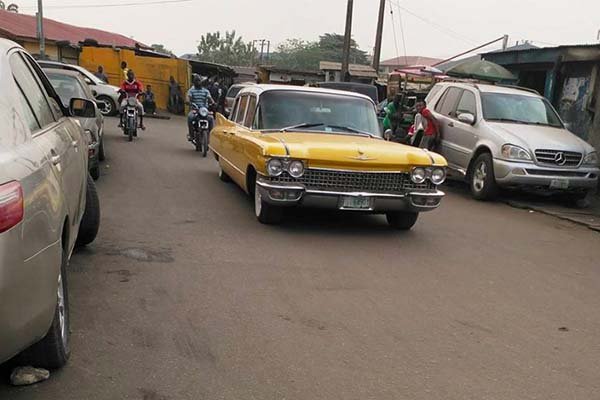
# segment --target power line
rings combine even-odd
[[[463,36],[459,33],[451,29],[425,18],[414,12],[400,5],[397,1],[393,1],[393,4],[397,6],[398,8],[420,20],[455,38],[467,43],[471,44],[475,44],[476,42],[469,39]],[[389,1],[392,2],[392,0]]]
[[[193,0],[156,0],[158,1],[135,2],[126,3],[110,4],[81,4],[59,5],[48,5],[43,8],[47,9],[75,9],[98,8],[115,8],[119,7],[140,6],[168,4],[185,3],[195,1]],[[32,9],[36,7],[20,7],[23,9]]]
[[[391,0],[389,1],[390,5],[390,11],[392,22],[393,33],[395,46],[397,58],[399,59],[400,55],[398,43],[396,30],[396,26],[395,22],[393,9],[392,5],[392,1]]]
[[[407,51],[406,48],[406,41],[404,31],[402,16],[399,7],[398,9],[398,13],[400,25],[401,32],[403,44],[404,51],[405,65],[408,65]]]

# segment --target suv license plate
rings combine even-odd
[[[569,180],[567,179],[557,179],[551,181],[550,186],[551,189],[568,189],[569,187]]]
[[[372,200],[370,197],[348,196],[343,196],[341,199],[340,209],[347,210],[368,210],[372,208]]]

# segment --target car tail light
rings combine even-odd
[[[17,182],[10,182],[0,186],[0,233],[7,231],[22,221],[24,214],[24,204],[22,186]]]

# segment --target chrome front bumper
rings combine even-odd
[[[288,207],[297,206],[311,208],[322,208],[378,214],[394,211],[426,212],[434,210],[440,206],[445,193],[440,191],[414,191],[403,194],[394,194],[359,192],[347,192],[312,190],[308,189],[301,185],[273,184],[259,180],[257,182],[257,189],[261,191],[261,196],[267,203],[279,206]],[[342,200],[346,197],[370,198],[370,208],[351,209],[342,207]]]
[[[598,187],[598,178],[600,174],[600,169],[592,167],[566,168],[560,169],[552,167],[545,167],[530,163],[516,162],[494,159],[494,172],[497,183],[502,186],[531,187],[545,188],[549,189],[553,181],[568,181],[568,188],[573,190],[592,189]]]

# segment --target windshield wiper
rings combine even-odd
[[[378,137],[368,132],[364,131],[351,127],[347,126],[331,125],[326,125],[326,126],[331,128],[340,130],[344,130],[348,132],[357,134],[367,136],[371,138],[375,138]]]
[[[309,128],[321,126],[325,126],[324,125],[323,123],[301,123],[303,124],[299,124],[283,128],[278,131],[281,132],[286,132],[290,130],[298,129],[303,128]]]
[[[513,119],[505,118],[489,118],[488,121],[495,122],[505,122],[523,124],[527,124],[527,122]]]

